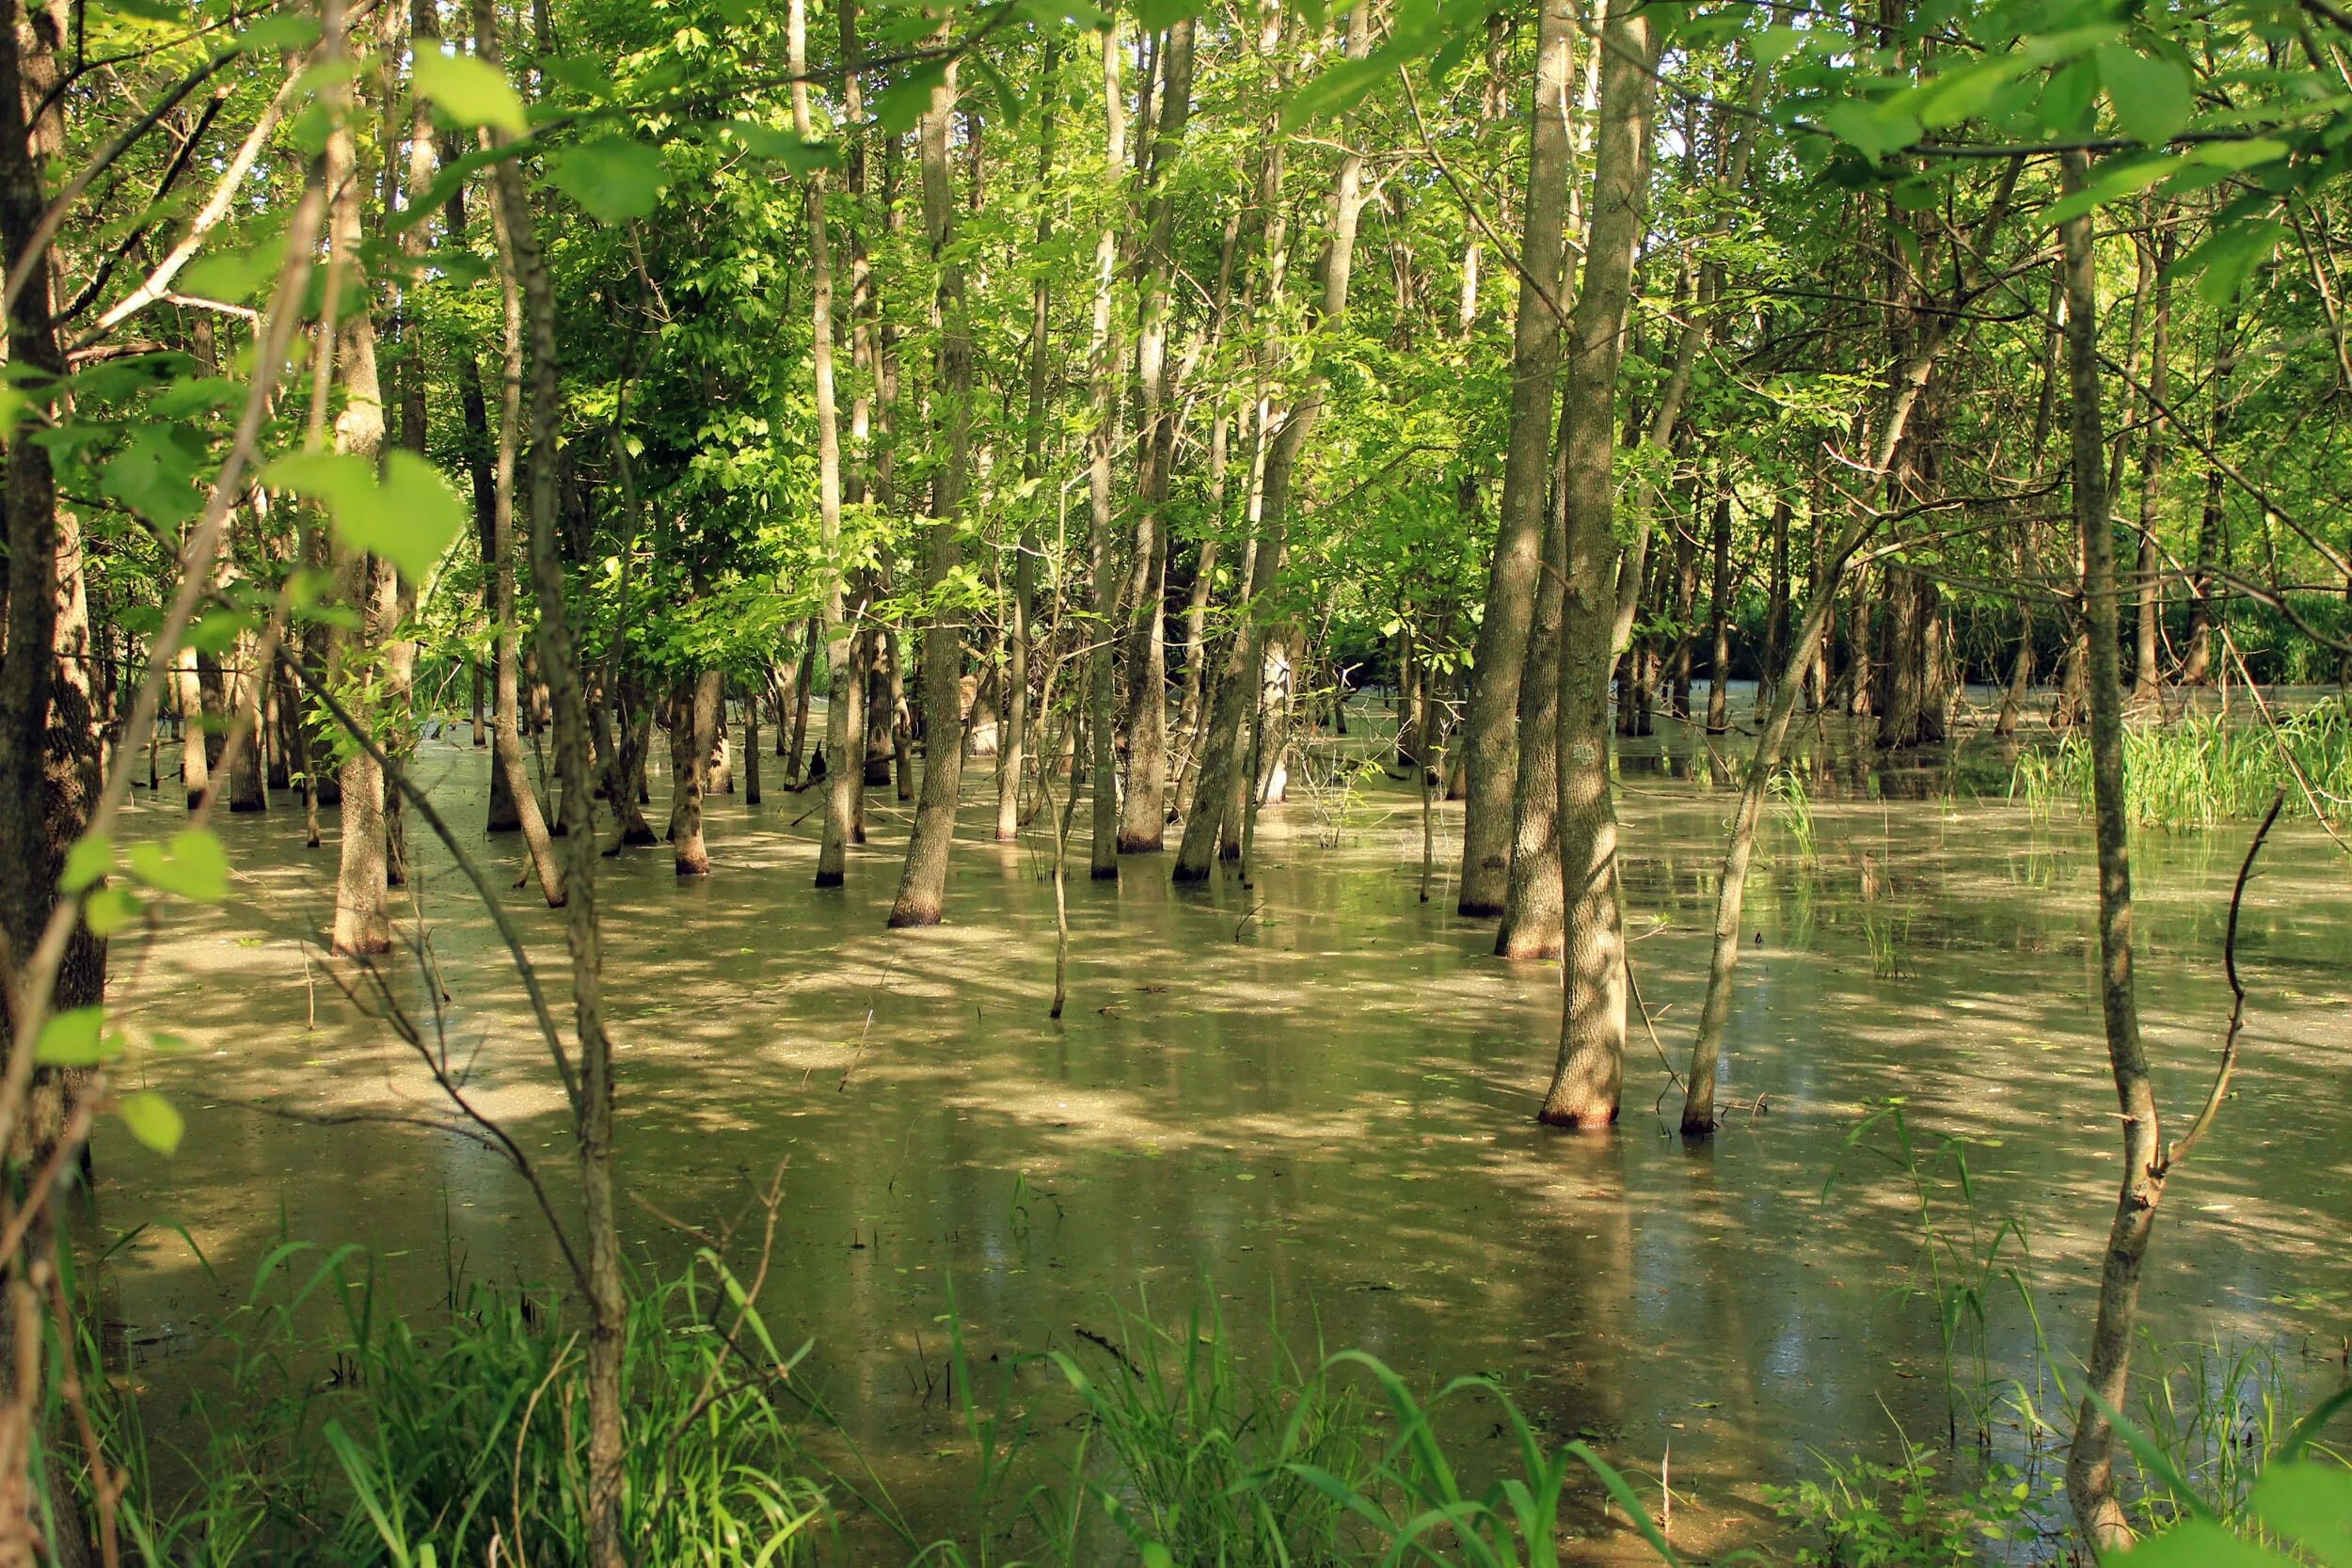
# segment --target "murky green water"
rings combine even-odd
[[[2033,1247],[2024,1266],[2061,1356],[2084,1344],[2119,1141],[2096,1011],[2089,833],[1946,791],[1981,774],[1940,764],[1881,777],[1827,743],[1812,774],[1814,856],[1777,813],[1753,889],[1725,1093],[1765,1104],[1693,1151],[1651,1113],[1666,1072],[1637,1026],[1619,1133],[1578,1139],[1533,1123],[1556,1039],[1556,971],[1490,958],[1491,928],[1452,916],[1450,876],[1420,904],[1417,803],[1401,784],[1265,814],[1257,887],[1173,893],[1165,858],[1132,860],[1116,888],[1073,880],[1073,1005],[1048,1022],[1055,927],[1044,847],[986,842],[991,765],[976,763],[945,927],[910,934],[882,928],[903,846],[904,812],[880,793],[846,893],[815,893],[816,794],[711,803],[712,877],[679,885],[663,848],[604,863],[608,999],[620,1058],[624,1180],[668,1213],[700,1224],[728,1215],[781,1164],[786,1201],[769,1321],[817,1344],[808,1369],[892,1482],[917,1506],[967,1481],[938,1379],[950,1279],[982,1350],[1067,1345],[1140,1289],[1172,1314],[1207,1280],[1245,1341],[1262,1340],[1267,1307],[1419,1375],[1482,1370],[1503,1376],[1556,1432],[1595,1432],[1611,1456],[1652,1478],[1670,1451],[1678,1540],[1719,1544],[1754,1528],[1758,1481],[1787,1481],[1825,1452],[1941,1434],[1945,1409],[1931,1309],[1892,1298],[1918,1254],[1908,1184],[1891,1164],[1857,1156],[1826,1203],[1822,1184],[1868,1101],[1899,1095],[1920,1137],[1965,1134],[1987,1225],[2015,1214]],[[560,1267],[520,1185],[494,1157],[459,1139],[409,1125],[299,1126],[247,1106],[439,1114],[413,1060],[336,993],[313,947],[331,910],[332,851],[303,851],[298,810],[221,823],[238,875],[235,901],[116,949],[116,1001],[199,1047],[150,1071],[189,1112],[186,1146],[167,1162],[103,1132],[97,1152],[108,1228],[168,1218],[201,1245],[219,1284],[170,1231],[149,1230],[122,1259],[115,1303],[149,1386],[167,1391],[278,1235],[374,1246],[413,1300],[437,1297],[450,1266],[496,1280],[552,1278]],[[2352,1324],[2352,1164],[2342,1088],[2352,1026],[2352,872],[2312,828],[2281,828],[2247,904],[2241,957],[2253,994],[2236,1096],[2168,1198],[2150,1281],[2156,1332],[2273,1344],[2305,1387],[2332,1386]],[[1681,738],[1628,751],[1622,804],[1639,990],[1678,1066],[1698,1007],[1716,860],[1733,796]],[[2173,1115],[2201,1100],[2228,1004],[2218,953],[2243,831],[2138,841],[2142,1004]],[[452,1045],[473,1058],[479,1101],[568,1179],[561,1105],[511,974],[444,852],[417,832],[420,903],[448,984]],[[418,763],[454,822],[478,825],[485,752],[434,740]],[[2006,1301],[1992,1315],[1994,1360],[2005,1375],[2030,1363],[2027,1320]],[[515,900],[537,955],[560,986],[561,917]],[[691,1244],[631,1207],[631,1243],[669,1265]],[[179,816],[169,792],[136,820],[160,832]],[[514,876],[513,839],[469,847]]]

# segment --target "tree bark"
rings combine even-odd
[[[950,66],[934,87],[919,130],[923,213],[932,262],[937,269],[936,307],[939,314],[938,402],[944,404],[944,451],[933,474],[925,587],[936,594],[961,560],[957,535],[962,517],[969,467],[973,350],[966,305],[963,263],[953,254],[954,204],[947,138],[957,96],[954,67]],[[958,611],[935,605],[925,623],[920,650],[920,688],[925,733],[925,768],[905,867],[887,923],[893,927],[929,926],[941,920],[962,770],[961,641]]]
[[[590,1329],[587,1363],[589,1416],[587,1507],[591,1568],[626,1568],[622,1369],[627,1311],[614,1204],[612,1064],[601,1010],[600,938],[594,881],[597,847],[592,820],[566,839],[566,936],[572,974],[580,1091],[575,1113],[580,1162]],[[554,292],[542,261],[520,171],[511,157],[493,164],[493,178],[505,228],[509,266],[525,296],[530,331],[532,516],[530,562],[540,614],[537,634],[540,667],[555,719],[558,776],[564,791],[584,803],[593,799],[588,722],[565,606],[563,572],[552,525],[558,503],[554,455],[559,436],[560,388]],[[478,53],[488,64],[501,65],[493,0],[470,0]],[[492,132],[493,145],[504,142],[504,133]]]
[[[1613,6],[1600,38],[1600,102],[1584,266],[1570,328],[1563,442],[1566,567],[1559,709],[1560,835],[1566,923],[1560,1052],[1539,1117],[1551,1125],[1576,1129],[1606,1128],[1616,1119],[1623,1067],[1626,990],[1616,855],[1616,824],[1609,773],[1608,683],[1616,619],[1613,472],[1617,438],[1614,399],[1636,250],[1643,233],[1657,41],[1651,18]]]
[[[2102,1016],[2122,1126],[2122,1178],[2103,1266],[2087,1383],[2066,1466],[2066,1487],[2079,1527],[2093,1552],[2102,1555],[2129,1544],[2132,1534],[2113,1483],[2113,1425],[2099,1402],[2119,1411],[2125,1402],[2142,1271],[2164,1181],[2159,1126],[2153,1080],[2140,1035],[2133,976],[2133,911],[2122,758],[2123,702],[2114,534],[2108,519],[2094,242],[2089,218],[2077,215],[2061,226],[2065,256],[2074,518],[2082,542],[2095,832],[2098,866]],[[2085,185],[2089,160],[2077,150],[2062,154],[2063,187],[2070,195]]]
[[[815,881],[818,889],[844,885],[847,847],[853,837],[857,776],[851,750],[862,746],[862,715],[852,690],[860,684],[852,666],[852,636],[845,612],[845,569],[838,560],[843,503],[842,457],[834,361],[834,280],[823,170],[812,169],[803,174],[804,211],[810,251],[810,300],[818,466],[820,542],[827,578],[820,619],[829,685],[825,744],[831,767],[825,784],[823,828]],[[792,112],[796,133],[806,142],[815,135],[808,85],[806,0],[791,0],[787,19]]]
[[[1193,91],[1195,20],[1184,16],[1169,28],[1162,54],[1161,104],[1145,177],[1149,188],[1138,325],[1138,364],[1142,403],[1138,432],[1139,490],[1130,588],[1132,603],[1126,639],[1129,654],[1128,701],[1124,717],[1128,759],[1127,784],[1116,846],[1120,853],[1156,852],[1164,848],[1168,793],[1166,641],[1167,513],[1176,438],[1175,382],[1168,350],[1175,207],[1169,173],[1183,144]]]
[[[1572,47],[1577,23],[1574,0],[1543,0],[1539,10],[1520,281],[1514,333],[1508,436],[1496,542],[1473,663],[1463,743],[1467,784],[1458,913],[1469,918],[1501,914],[1505,909],[1513,845],[1515,780],[1524,734],[1519,731],[1520,691],[1543,565],[1546,483],[1551,473],[1552,406],[1561,360],[1570,150],[1567,106],[1573,82]]]
[[[382,459],[387,429],[376,355],[376,336],[359,252],[362,237],[356,139],[347,117],[329,136],[329,191],[334,192],[329,245],[342,276],[359,284],[352,293],[360,303],[342,317],[336,336],[337,376],[345,400],[334,424],[334,450],[375,467]],[[374,955],[391,950],[384,777],[373,754],[356,748],[341,763],[341,836],[332,950],[340,955]],[[338,598],[359,620],[357,628],[338,631],[329,644],[329,681],[342,689],[358,665],[364,692],[358,711],[368,716],[381,689],[370,656],[379,654],[394,622],[389,565],[336,538],[331,554]]]
[[[1565,908],[1558,830],[1559,784],[1558,753],[1559,673],[1566,565],[1565,483],[1556,478],[1550,488],[1541,573],[1528,641],[1526,668],[1519,685],[1517,727],[1519,744],[1513,801],[1513,840],[1504,906],[1494,952],[1508,959],[1550,959],[1560,957],[1565,931]],[[1425,727],[1435,708],[1423,696],[1421,718]],[[1565,450],[1565,420],[1560,447]]]
[[[1089,440],[1089,531],[1088,555],[1093,615],[1089,662],[1088,727],[1090,744],[1090,876],[1095,880],[1117,880],[1119,819],[1116,764],[1115,680],[1119,592],[1114,564],[1112,474],[1122,359],[1115,328],[1114,300],[1121,209],[1114,202],[1099,230],[1093,261],[1094,290],[1089,346],[1091,383]],[[1105,27],[1100,40],[1106,133],[1105,169],[1118,172],[1125,163],[1125,102],[1120,76],[1121,55],[1115,27]]]

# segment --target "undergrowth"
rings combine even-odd
[[[2260,817],[2282,790],[2289,814],[2312,815],[2313,805],[2331,817],[2352,804],[2352,706],[2333,696],[2300,710],[2279,715],[2275,724],[2195,714],[2166,724],[2127,727],[2124,738],[2125,794],[2129,819],[2137,825],[2172,829],[2212,827],[2226,821]],[[2091,802],[2091,759],[2087,737],[2070,733],[2056,748],[2023,751],[2013,764],[2009,795],[2043,816],[2062,803],[2088,810]]]
[[[949,1387],[969,1486],[961,1505],[915,1524],[848,1440],[756,1309],[757,1290],[705,1250],[682,1277],[637,1289],[626,1340],[627,1524],[643,1568],[777,1568],[835,1562],[1000,1568],[1337,1568],[1356,1564],[1549,1568],[1588,1559],[1587,1529],[1628,1527],[1668,1562],[1662,1489],[1643,1490],[1583,1441],[1556,1442],[1497,1382],[1468,1376],[1423,1393],[1366,1353],[1295,1354],[1277,1323],[1265,1356],[1247,1357],[1213,1304],[1166,1321],[1141,1304],[1065,1349],[981,1356],[951,1309]],[[93,1402],[106,1451],[121,1471],[121,1560],[147,1568],[272,1564],[399,1568],[586,1563],[586,1403],[581,1339],[549,1292],[458,1284],[428,1330],[394,1315],[365,1254],[286,1243],[218,1330],[228,1373],[219,1392],[191,1400],[169,1442],[142,1426],[139,1402],[115,1382]],[[1958,1384],[1951,1446],[1941,1452],[1902,1439],[1892,1462],[1818,1455],[1811,1475],[1761,1494],[1796,1535],[1794,1562],[1837,1568],[1945,1568],[2066,1538],[2062,1503],[2047,1469],[2071,1413],[2065,1377],[2046,1367],[2033,1383],[1997,1377],[1982,1349],[1995,1279],[2030,1310],[2000,1244],[2012,1227],[1944,1212],[1926,1196],[1954,1148],[1915,1143],[1891,1106],[1856,1134],[1885,1128],[1920,1204],[1920,1282],[1944,1329],[1946,1379]],[[2273,1540],[2290,1487],[2352,1486],[2341,1458],[2314,1440],[2343,1397],[2300,1420],[2279,1361],[2215,1342],[2176,1357],[2152,1346],[2134,1419],[2118,1421],[2132,1448],[2139,1526],[2174,1533],[2239,1528]],[[2005,1403],[2023,1450],[1994,1452],[1993,1407]]]

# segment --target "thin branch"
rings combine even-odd
[[[2233,994],[2233,1002],[2217,1068],[2202,1108],[2183,1138],[2169,1146],[2154,1174],[2160,1181],[2192,1151],[2215,1120],[2227,1093],[2234,1069],[2247,994],[2237,968],[2236,950],[2243,899],[2259,854],[2283,806],[2284,789],[2278,791],[2249,847],[2237,876],[2230,903],[2224,954],[2225,971]]]

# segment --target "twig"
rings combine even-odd
[[[2242,901],[2257,858],[2284,804],[2285,791],[2280,789],[2249,846],[2235,880],[2229,910],[2224,953],[2225,972],[2234,999],[2217,1067],[2203,1106],[2183,1138],[2168,1147],[2153,1174],[2159,1182],[2190,1153],[2217,1117],[2233,1074],[2247,994],[2236,966],[2236,947]]]

